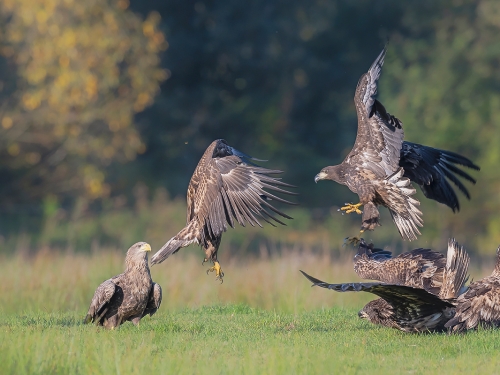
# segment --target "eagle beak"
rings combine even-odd
[[[358,317],[362,319],[368,320],[368,315],[362,310],[358,312]]]
[[[326,179],[327,175],[325,172],[321,172],[319,173],[315,176],[314,180],[316,183],[320,180]]]
[[[142,245],[141,250],[142,251],[146,252],[150,252],[152,250],[150,244],[146,243]]]

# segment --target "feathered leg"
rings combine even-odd
[[[364,208],[362,217],[362,221],[361,232],[363,232],[366,230],[374,230],[377,226],[381,226],[379,220],[380,216],[379,212],[376,206],[373,202],[369,202],[363,206]]]
[[[217,239],[207,240],[207,245],[204,249],[206,256],[205,261],[211,260],[214,264],[214,266],[208,269],[206,273],[215,271],[216,275],[216,280],[220,280],[222,284],[223,280],[224,274],[220,265],[218,261],[217,256],[218,249],[220,245],[221,239],[220,235]]]

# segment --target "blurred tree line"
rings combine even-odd
[[[469,185],[472,196],[470,203],[461,197],[462,211],[454,216],[446,207],[422,199],[426,241],[468,231],[467,241],[491,253],[493,244],[500,243],[500,195],[496,194],[500,184],[499,153],[500,53],[500,4],[495,0],[456,0],[405,2],[394,0],[317,0],[309,2],[274,0],[239,1],[141,0],[0,0],[0,66],[0,232],[18,231],[20,227],[36,231],[44,220],[59,209],[96,215],[117,206],[134,209],[138,192],[146,186],[150,192],[166,187],[171,197],[184,197],[189,178],[206,146],[215,138],[225,138],[229,144],[256,157],[270,160],[264,165],[285,170],[284,180],[298,186],[299,202],[317,224],[331,216],[331,207],[355,199],[347,188],[326,182],[315,185],[312,178],[322,167],[340,162],[353,146],[357,122],[352,98],[357,81],[389,39],[389,49],[379,86],[380,98],[388,110],[404,122],[407,140],[456,151],[472,159],[482,167],[476,187]]]

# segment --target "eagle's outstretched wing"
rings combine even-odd
[[[260,160],[251,157],[231,147],[223,140],[216,140],[206,150],[191,179],[188,190],[188,225],[164,245],[151,259],[152,264],[160,263],[180,248],[195,242],[205,244],[208,238],[218,238],[227,230],[227,225],[234,227],[235,221],[244,226],[248,223],[253,226],[257,225],[261,227],[260,219],[274,226],[276,222],[286,226],[276,215],[289,219],[292,218],[275,208],[271,202],[276,201],[293,205],[294,203],[278,197],[273,192],[292,195],[297,195],[282,188],[285,187],[294,187],[271,175],[282,173],[278,170],[273,170],[257,166],[251,160]]]
[[[113,279],[109,279],[100,284],[96,290],[93,297],[88,311],[86,317],[84,321],[86,323],[95,322],[99,322],[100,318],[106,313],[109,304],[116,290],[116,284],[111,280]]]
[[[381,177],[388,176],[396,172],[399,166],[400,151],[403,143],[404,133],[401,121],[387,112],[384,107],[375,97],[377,93],[377,83],[380,76],[386,52],[385,47],[367,72],[360,79],[357,86],[354,99],[358,117],[358,131],[354,147],[343,162],[354,166],[363,167],[371,170]]]
[[[447,179],[453,182],[466,197],[470,199],[469,192],[458,177],[461,177],[475,185],[476,180],[467,173],[457,167],[459,165],[476,170],[481,169],[470,160],[456,153],[404,141],[401,149],[399,165],[404,168],[404,176],[408,178],[419,185],[427,198],[435,200],[448,206],[454,211],[459,211],[460,207],[457,195]]]
[[[329,284],[306,274],[305,272],[301,271],[304,276],[313,282],[313,286],[318,286],[340,292],[358,292],[362,291],[374,294],[382,298],[387,304],[384,303],[385,307],[385,311],[377,311],[378,315],[390,320],[393,324],[383,324],[409,332],[419,332],[430,330],[442,329],[445,322],[449,319],[450,313],[454,307],[451,303],[436,296],[422,289],[399,285],[380,283],[357,283]],[[380,304],[380,300],[376,300],[369,303],[364,309],[371,308],[375,304]]]
[[[400,285],[377,282],[367,283],[352,283],[330,284],[315,278],[302,271],[300,271],[305,277],[313,283],[313,286],[318,286],[339,292],[366,292],[374,294],[384,299],[394,306],[399,305],[403,308],[410,305],[415,306],[435,306],[441,309],[444,307],[453,307],[452,304],[430,293],[423,289]]]

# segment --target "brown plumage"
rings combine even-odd
[[[480,326],[487,328],[500,327],[500,246],[497,250],[497,257],[495,267],[491,275],[480,280],[470,284],[466,292],[460,295],[457,300],[456,315],[445,325],[451,332],[456,333],[476,329]]]
[[[454,252],[457,246],[458,246],[454,240],[450,240],[448,247],[448,258],[438,252],[421,248],[412,250],[394,257],[390,251],[374,248],[373,244],[368,244],[362,239],[360,239],[357,252],[354,258],[354,269],[358,276],[364,279],[376,280],[389,284],[403,285],[423,289],[435,295],[440,295],[442,289],[447,259],[453,259],[459,256],[467,256],[466,251],[459,251],[456,255]],[[449,294],[445,288],[442,293]],[[468,259],[461,262],[468,264]],[[464,271],[467,272],[467,266]]]
[[[377,249],[366,251],[359,257],[365,257],[368,252],[371,258],[367,259],[358,270],[364,275],[370,264],[375,267],[379,267],[377,271],[369,274],[370,278],[380,278],[391,282],[329,284],[308,275],[301,271],[314,285],[340,292],[353,291],[357,292],[363,291],[375,294],[381,298],[370,302],[358,313],[360,317],[373,323],[411,333],[443,330],[447,321],[454,316],[456,299],[461,292],[467,279],[466,275],[469,262],[469,258],[465,250],[452,239],[448,246],[448,256],[443,269],[439,271],[440,266],[432,272],[428,268],[437,268],[432,265],[432,261],[428,260],[423,272],[415,271],[415,264],[410,267],[403,266],[407,261],[401,259],[397,262],[385,264],[385,270],[377,265],[376,262],[384,263],[389,262],[390,252]],[[432,278],[440,273],[440,288],[432,285]],[[410,263],[423,264],[417,255],[417,259],[409,259]],[[422,274],[416,277],[411,276],[413,272]],[[439,264],[442,258],[437,257]]]
[[[260,160],[251,157],[229,146],[225,140],[220,139],[211,143],[200,160],[194,172],[188,187],[187,198],[187,225],[175,236],[168,241],[151,259],[151,264],[160,263],[181,248],[194,243],[200,244],[205,252],[205,261],[211,260],[215,265],[208,271],[216,271],[216,279],[222,280],[224,275],[217,258],[217,253],[223,232],[227,230],[227,225],[234,227],[234,221],[245,227],[246,222],[253,226],[262,226],[258,219],[264,220],[274,226],[274,222],[284,225],[274,214],[290,219],[290,217],[276,209],[270,202],[275,201],[290,204],[294,204],[263,189],[294,195],[280,187],[293,187],[269,175],[281,173],[281,171],[263,168],[253,164],[251,160]]]
[[[110,329],[114,329],[126,321],[131,321],[135,326],[148,313],[151,317],[160,307],[162,295],[160,286],[152,281],[148,265],[147,252],[151,251],[150,245],[144,242],[138,242],[128,249],[125,262],[126,268],[123,273],[103,282],[96,290],[93,297],[85,319],[85,323],[93,322]]]
[[[410,241],[416,239],[419,232],[418,227],[423,226],[422,214],[418,207],[420,202],[412,197],[416,191],[412,186],[410,180],[419,184],[427,197],[448,205],[455,211],[460,208],[456,195],[446,179],[451,179],[469,199],[469,193],[455,174],[475,183],[474,179],[454,165],[458,164],[475,169],[480,169],[469,160],[457,154],[403,141],[404,133],[401,121],[387,112],[384,107],[375,97],[377,93],[377,85],[386,52],[385,47],[367,72],[361,76],[357,86],[354,99],[358,120],[358,130],[354,147],[341,164],[324,168],[315,176],[315,181],[328,179],[344,185],[359,196],[360,204],[348,204],[340,209],[348,213],[355,212],[363,215],[361,231],[375,229],[379,225],[379,205],[387,207],[402,238]],[[364,206],[363,212],[358,207]]]

